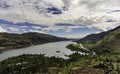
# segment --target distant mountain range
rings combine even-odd
[[[4,33],[0,33],[0,50],[5,49],[6,49],[21,48],[33,45],[41,44],[46,43],[60,41],[68,40],[69,39],[54,36],[46,34],[31,32],[30,33],[18,34]]]
[[[119,53],[120,51],[120,26],[116,28],[108,31],[96,34],[92,34],[87,36],[84,38],[80,39],[75,42],[80,43],[87,43],[90,44],[88,43],[93,44],[96,46],[93,48],[96,52],[100,53],[101,51],[104,52],[108,52]]]

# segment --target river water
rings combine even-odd
[[[64,58],[66,59],[69,58],[64,55],[69,55],[73,53],[73,52],[66,48],[65,47],[69,44],[73,43],[75,42],[67,41],[62,41],[60,42],[48,43],[40,45],[33,46],[25,48],[19,49],[10,50],[2,52],[0,55],[0,61],[4,60],[10,57],[17,56],[24,54],[46,54],[44,55],[51,57],[49,56],[54,56]]]

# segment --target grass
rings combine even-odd
[[[106,71],[107,69],[112,70],[116,72],[117,72],[118,68],[117,67],[117,62],[120,56],[120,55],[117,55],[117,58],[115,54],[115,56],[110,54],[105,54],[107,55],[101,55],[89,56],[81,57],[77,60],[79,61],[72,62],[67,66],[63,67],[61,70],[61,74],[69,74],[71,70],[76,70],[82,68],[89,68],[90,67],[92,69],[101,69],[98,71],[104,71],[104,68],[94,68],[94,66],[99,66],[100,63],[104,64],[107,68]],[[118,63],[120,67],[120,62],[118,62]]]
[[[82,45],[87,48],[90,49],[91,49],[96,45],[91,43],[90,45],[90,43],[88,44],[89,43],[83,43]]]
[[[4,49],[6,47],[0,47],[0,50]]]

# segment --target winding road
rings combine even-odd
[[[84,50],[90,54],[94,55],[97,54],[93,51],[91,51],[85,47],[80,43],[80,47],[78,47]]]

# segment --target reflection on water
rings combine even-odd
[[[73,52],[66,48],[65,47],[69,44],[74,43],[70,41],[62,41],[60,42],[48,43],[41,45],[34,46],[26,48],[12,50],[6,51],[0,54],[0,61],[1,61],[8,58],[9,57],[18,56],[24,54],[46,54],[46,56],[56,56],[57,57],[68,58],[64,55],[68,55],[73,53]]]

